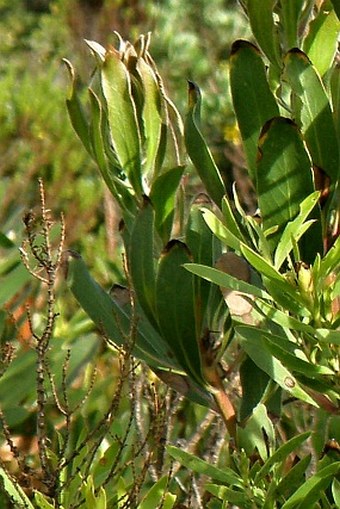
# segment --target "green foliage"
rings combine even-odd
[[[47,286],[46,323],[27,317],[34,341],[29,353],[20,348],[14,361],[7,345],[2,352],[3,375],[0,381],[1,421],[4,435],[19,468],[27,465],[10,441],[10,428],[37,421],[38,462],[41,483],[27,503],[41,508],[172,507],[185,500],[177,486],[201,483],[202,507],[223,508],[231,504],[246,508],[336,507],[339,502],[339,439],[338,435],[340,314],[339,251],[339,72],[334,60],[340,27],[337,2],[244,0],[242,4],[254,37],[253,41],[238,40],[232,46],[229,70],[231,96],[250,181],[256,193],[257,215],[244,211],[239,184],[229,193],[224,174],[205,140],[202,97],[198,85],[189,80],[188,109],[184,121],[166,91],[162,76],[150,53],[150,35],[140,36],[133,45],[116,33],[115,45],[107,47],[87,39],[95,68],[86,88],[70,62],[65,60],[72,84],[66,105],[73,127],[85,149],[62,174],[71,175],[79,163],[86,169],[76,183],[94,182],[91,170],[94,162],[119,209],[121,242],[124,247],[124,274],[118,274],[109,293],[92,278],[83,257],[69,249],[61,260],[63,233],[54,253],[50,247],[55,241],[42,194],[41,222],[33,215],[26,216],[27,242],[20,251],[27,269]],[[138,377],[148,382],[130,354],[144,362],[162,381],[205,409],[184,403],[185,425],[181,430],[180,419],[171,421],[171,395],[158,399],[157,390],[149,390],[155,397],[139,401]],[[108,350],[103,355],[88,320],[78,314],[70,324],[57,327],[54,294],[56,273],[62,266],[70,289],[104,339]],[[6,286],[0,304],[4,305],[27,281],[5,224],[0,248],[9,254],[1,275]],[[209,445],[186,448],[167,445],[166,452],[176,463],[162,459],[164,441],[195,434],[208,444],[213,440],[209,409],[221,416],[227,429],[226,441],[220,437],[208,456]],[[1,483],[10,500],[24,505],[27,497],[14,475],[1,466]],[[33,114],[21,99],[17,100],[20,121],[27,113],[48,124],[56,103],[44,100]],[[113,358],[120,364],[115,375],[104,368],[100,384],[91,377],[92,358],[110,364]],[[184,7],[196,19],[210,10],[206,1]],[[99,248],[95,270],[115,265]],[[59,135],[65,138],[65,154],[72,153],[72,137],[62,124]],[[172,39],[196,54],[189,34]],[[5,312],[0,314],[0,331],[4,342],[9,336]],[[79,200],[79,207],[96,207],[89,193]],[[52,340],[53,330],[67,344],[66,351]],[[186,185],[191,173],[189,158],[198,175]],[[58,414],[54,431],[48,428],[54,412]],[[27,95],[34,97],[31,79],[27,80]],[[215,111],[208,118],[208,133],[214,123]],[[183,74],[182,67],[173,63],[173,73]],[[164,41],[167,37],[170,17],[164,24]],[[226,81],[227,65],[218,67]],[[52,184],[60,173],[53,165]],[[197,74],[205,72],[196,57]],[[44,275],[29,263],[31,256]],[[196,419],[204,421],[196,433]],[[174,425],[174,435],[164,433]],[[77,392],[69,388],[78,382]],[[115,395],[105,404],[109,392]],[[116,358],[109,350],[118,349]]]

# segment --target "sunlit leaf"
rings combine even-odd
[[[277,29],[274,23],[273,15],[275,0],[247,0],[246,2],[249,19],[252,30],[259,45],[269,60],[274,64],[278,66],[280,61],[280,48]]]
[[[289,81],[296,96],[300,100],[295,102],[295,117],[300,121],[301,129],[312,157],[314,164],[320,168],[335,182],[339,174],[339,146],[330,105],[324,86],[317,72],[305,54],[297,49],[289,51],[285,59],[285,76]],[[308,189],[310,189],[309,182]]]
[[[276,247],[279,238],[288,222],[292,220],[298,215],[301,202],[314,191],[311,169],[311,161],[305,149],[303,140],[297,126],[287,118],[278,117],[268,122],[262,130],[259,142],[259,155],[256,170],[256,183],[259,205],[264,229],[266,230],[278,224],[279,229],[268,240],[272,248]],[[307,256],[314,258],[316,249],[322,249],[321,232],[317,231],[312,233],[314,238],[313,251],[309,256],[310,244],[306,242],[304,258],[307,262]]]
[[[193,263],[188,263],[183,266],[189,271],[201,277],[202,277],[215,284],[222,287],[227,288],[246,294],[261,297],[267,299],[271,299],[270,295],[263,290],[255,286],[238,279],[226,273],[212,267],[205,266]]]
[[[176,500],[176,496],[168,493],[165,493],[168,487],[169,479],[167,475],[162,477],[152,486],[138,506],[137,509],[153,509],[159,506],[160,503],[162,503],[162,507],[164,507],[164,498],[167,494],[167,507],[170,509],[174,506]]]
[[[101,72],[101,80],[103,92],[106,100],[108,119],[112,141],[116,156],[122,169],[127,176],[138,197],[144,193],[143,192],[141,173],[141,143],[136,110],[131,91],[131,80],[128,72],[117,51],[113,49],[107,53]]]
[[[302,388],[296,379],[288,369],[283,366],[283,364],[270,353],[264,338],[261,337],[262,331],[253,327],[243,326],[237,326],[235,331],[239,334],[241,344],[246,352],[258,366],[266,372],[281,388],[290,393],[297,398],[314,406],[318,406],[315,402]]]
[[[281,236],[277,247],[275,251],[274,262],[275,268],[279,269],[293,248],[292,238],[296,243],[307,230],[311,226],[312,222],[306,222],[309,215],[318,202],[319,197],[319,193],[315,192],[304,200],[299,206],[300,207],[300,211],[296,218],[289,222],[286,226]]]
[[[305,507],[313,507],[313,504],[318,501],[334,477],[340,470],[340,462],[335,462],[321,469],[311,477],[305,481],[305,483],[283,504],[282,509],[292,509],[303,503]]]
[[[168,445],[166,448],[170,456],[181,463],[182,465],[196,473],[205,475],[216,481],[218,481],[227,485],[242,487],[243,481],[234,471],[227,467],[220,469],[208,462],[175,446]]]
[[[333,62],[335,54],[337,50],[337,46],[340,29],[340,22],[334,10],[330,9],[328,5],[324,4],[316,17],[309,25],[309,31],[307,36],[304,41],[303,49],[321,76],[323,76],[329,69]]]
[[[33,505],[17,481],[12,480],[11,476],[0,466],[0,470],[1,486],[5,492],[18,509],[34,509]]]

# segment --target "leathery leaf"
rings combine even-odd
[[[101,332],[113,341],[117,346],[125,346],[131,330],[131,309],[129,305],[123,305],[119,303],[108,294],[91,276],[83,260],[79,254],[75,252],[68,251],[65,258],[66,278],[67,283],[75,297],[85,311]],[[178,364],[175,360],[170,348],[150,325],[147,321],[139,319],[133,350],[133,354],[138,358],[145,361],[149,365],[156,368],[163,367],[178,369]],[[139,314],[143,311],[138,310]]]
[[[201,96],[199,88],[193,83],[189,81],[189,109],[185,121],[184,136],[185,134],[185,142],[188,154],[194,165],[209,195],[220,208],[221,202],[225,192],[224,184],[220,173],[215,163],[211,153],[207,146],[200,130],[200,116]]]
[[[136,294],[138,301],[150,323],[157,328],[157,324],[155,318],[155,281],[154,238],[154,227],[155,215],[153,207],[150,201],[145,198],[144,203],[136,218],[132,229],[130,243],[128,247],[129,257],[129,268],[134,290]]]
[[[178,362],[186,373],[198,383],[202,385],[203,381],[201,371],[201,360],[198,341],[199,332],[197,331],[194,280],[194,276],[184,269],[183,265],[191,260],[191,255],[186,245],[178,240],[171,240],[164,249],[159,262],[156,280],[156,310],[160,332],[175,354]]]
[[[240,40],[234,43],[232,47],[230,66],[230,81],[233,103],[239,127],[241,134],[249,171],[251,177],[255,179],[255,170],[257,154],[257,146],[259,135],[264,124],[270,119],[279,115],[279,109],[268,84],[265,65],[258,49],[252,44],[246,41]]]
[[[256,168],[256,184],[259,204],[264,230],[268,230],[278,225],[278,230],[268,238],[271,248],[274,249],[287,223],[296,217],[300,210],[300,203],[314,192],[310,159],[305,149],[302,137],[296,124],[289,119],[282,117],[276,117],[265,124],[259,140],[259,153]],[[315,256],[315,251],[322,250],[322,242],[320,226],[318,222],[309,229],[308,234],[313,235],[313,245],[305,244],[304,260],[307,261]],[[316,211],[315,218],[319,217]],[[308,254],[311,249],[312,253]]]
[[[113,49],[107,53],[101,72],[101,81],[103,93],[106,98],[108,119],[113,146],[116,156],[123,171],[129,179],[131,185],[139,197],[143,194],[141,174],[141,144],[136,109],[131,90],[131,79],[118,51]]]

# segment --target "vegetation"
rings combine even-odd
[[[11,225],[16,232],[21,209],[11,197],[3,221],[1,245],[5,254],[2,271],[0,330],[2,339],[0,393],[3,442],[0,455],[1,501],[4,507],[55,508],[193,507],[224,508],[335,508],[340,506],[339,346],[340,342],[339,137],[339,68],[337,64],[337,43],[340,27],[337,2],[304,0],[283,2],[247,0],[225,11],[226,25],[234,16],[247,16],[253,40],[239,39],[232,43],[230,58],[222,63],[216,77],[229,82],[233,112],[224,121],[217,111],[225,98],[210,101],[201,119],[204,104],[196,75],[188,75],[188,109],[182,116],[167,90],[162,73],[179,80],[183,56],[175,52],[162,68],[162,45],[142,34],[133,45],[116,31],[112,46],[88,39],[94,71],[83,55],[64,60],[72,83],[67,102],[68,116],[84,148],[77,146],[73,132],[65,130],[66,151],[51,158],[52,170],[42,175],[50,190],[46,199],[43,180],[39,180],[40,206],[24,215],[25,233],[19,256],[16,249],[17,237],[9,235]],[[149,4],[142,10],[137,1],[130,13],[130,22],[161,20],[165,35],[175,11],[172,1],[163,4],[156,15]],[[84,224],[81,237],[68,238],[69,202],[73,200],[77,196],[74,216]],[[202,81],[215,59],[225,58],[225,48],[206,61],[189,47]],[[94,166],[98,167],[107,191],[95,193]],[[40,96],[41,103],[32,115],[33,126],[41,111],[50,120],[46,99]],[[105,223],[92,214],[104,195],[106,204]],[[228,151],[218,150],[226,133],[231,133]],[[63,166],[71,150],[76,154],[68,171]],[[3,189],[13,190],[10,168]],[[114,225],[117,231],[121,238],[103,234]],[[173,38],[190,41],[190,31]],[[211,151],[206,141],[210,136],[217,144]],[[207,13],[211,5],[200,1],[200,9]],[[248,176],[246,187],[240,174],[245,167]],[[21,302],[29,303],[26,316],[20,307]],[[233,154],[234,160],[224,164],[222,159]],[[65,208],[59,220],[54,220],[60,208]],[[193,26],[193,33],[209,28]],[[55,208],[52,195],[61,197]],[[71,291],[85,313],[71,298]],[[51,8],[66,7],[60,1]],[[224,12],[222,1],[215,8]]]

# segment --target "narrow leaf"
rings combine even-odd
[[[207,209],[203,209],[203,216],[205,221],[211,230],[218,239],[226,246],[232,248],[235,252],[240,252],[240,244],[243,238],[240,232],[237,232],[241,237],[236,236],[234,232],[229,229],[211,210]]]
[[[220,207],[222,199],[226,191],[224,185],[221,175],[214,161],[211,153],[205,142],[200,130],[199,122],[200,117],[201,95],[197,86],[193,83],[189,81],[189,109],[185,119],[185,126],[184,130],[185,136],[185,142],[188,154],[194,165],[211,199]]]
[[[323,76],[330,68],[333,62],[337,49],[338,39],[340,28],[340,22],[334,10],[329,9],[329,5],[324,4],[321,8],[318,14],[309,25],[309,29],[308,34],[304,41],[303,49],[321,76]]]
[[[239,40],[234,43],[232,47],[230,66],[230,81],[233,103],[239,127],[241,134],[249,171],[251,176],[255,181],[255,173],[257,154],[257,147],[259,135],[264,124],[270,119],[279,115],[279,109],[268,84],[265,65],[257,48],[247,41]]]
[[[8,473],[0,466],[0,483],[1,489],[3,489],[6,493],[10,499],[15,505],[15,507],[22,509],[34,509],[34,507],[25,493],[22,489],[17,481],[13,481]]]
[[[179,363],[187,374],[193,378],[198,384],[202,384],[201,361],[199,346],[199,332],[197,328],[194,276],[184,269],[183,265],[191,260],[191,256],[186,245],[179,241],[171,240],[164,250],[159,261],[156,280],[156,306],[159,328],[165,340],[174,352]]]
[[[71,81],[71,89],[69,97],[66,101],[68,112],[73,128],[89,154],[91,154],[91,149],[89,140],[88,129],[88,123],[80,100],[78,96],[77,89],[77,81],[74,69],[71,63],[67,59],[63,59],[63,61],[66,65],[70,75]]]
[[[143,124],[146,148],[145,152],[146,158],[144,164],[144,171],[152,180],[154,177],[154,172],[156,169],[156,163],[159,146],[161,138],[162,123],[161,100],[161,95],[155,73],[151,66],[147,63],[142,56],[138,58],[137,65],[137,70],[140,74],[143,86],[144,98],[142,113]]]
[[[246,352],[258,366],[262,369],[283,389],[291,394],[295,397],[314,406],[318,406],[310,396],[304,391],[290,371],[284,367],[280,361],[274,357],[269,351],[266,342],[261,336],[261,331],[251,327],[245,326],[236,326],[236,331],[240,336],[240,341],[242,346]],[[260,335],[256,333],[260,331]]]
[[[287,224],[298,215],[300,203],[314,191],[311,168],[311,162],[305,148],[304,143],[296,125],[287,118],[277,117],[266,124],[262,130],[259,142],[259,153],[256,171],[256,185],[264,231],[276,225],[280,228],[268,240],[272,248],[276,247],[278,240]],[[322,242],[320,231],[318,236],[314,234],[314,251]]]
[[[227,467],[220,469],[205,461],[181,449],[174,446],[168,445],[166,448],[170,456],[187,468],[198,474],[205,475],[216,481],[218,481],[227,485],[242,487],[243,481],[234,471]]]
[[[311,224],[310,222],[305,222],[318,201],[320,194],[319,192],[315,192],[309,196],[299,205],[300,211],[296,218],[289,222],[286,226],[279,241],[279,243],[275,251],[274,264],[276,269],[279,269],[293,248],[293,238],[296,243],[307,230]]]
[[[304,2],[304,0],[286,0],[280,4],[281,10],[281,17],[284,28],[282,32],[284,39],[284,44],[286,51],[294,47],[299,47],[299,22]]]
[[[226,273],[212,267],[202,265],[193,263],[188,263],[183,265],[187,270],[219,286],[240,292],[245,294],[257,296],[266,299],[271,299],[270,295],[263,290],[255,286],[238,279]]]
[[[163,500],[165,496],[165,492],[168,486],[169,480],[168,476],[166,475],[158,480],[150,489],[143,498],[139,505],[138,505],[137,509],[153,509],[157,507],[162,503],[163,508]],[[169,509],[173,506],[176,500],[176,496],[172,494],[172,500],[173,504],[168,504]]]
[[[271,63],[279,67],[280,65],[280,47],[277,28],[274,22],[273,16],[275,4],[275,0],[247,0],[246,3],[250,24],[254,35],[259,45]]]
[[[107,54],[101,73],[101,80],[103,92],[106,100],[107,106],[108,118],[113,146],[120,165],[138,196],[143,194],[141,174],[141,147],[140,136],[135,105],[132,97],[130,76],[119,54],[116,50],[111,50]]]
[[[286,498],[295,492],[298,487],[302,485],[305,481],[305,474],[307,469],[310,464],[311,460],[311,455],[309,454],[298,461],[298,463],[293,466],[278,484],[274,492],[285,497]]]
[[[326,91],[318,74],[306,55],[301,51],[297,49],[290,50],[285,59],[285,76],[289,81],[295,94],[300,100],[296,105],[295,117],[300,119],[301,129],[312,157],[314,165],[320,168],[335,182],[339,174],[339,145],[331,110]],[[307,187],[310,189],[309,182]]]
[[[145,198],[143,206],[137,215],[132,229],[128,253],[129,268],[134,290],[138,300],[146,316],[152,325],[157,329],[157,322],[155,316],[155,272],[154,219],[155,215],[152,205],[149,200]]]
[[[176,194],[185,167],[178,166],[160,175],[153,183],[150,194],[150,198],[155,210],[155,226],[164,244],[164,245],[169,241],[172,229],[176,202]]]
[[[305,483],[283,504],[282,509],[291,509],[296,508],[299,504],[303,503],[305,507],[312,507],[320,498],[322,493],[324,493],[326,489],[336,474],[340,473],[340,462],[335,462],[323,468],[311,477],[305,481]]]

